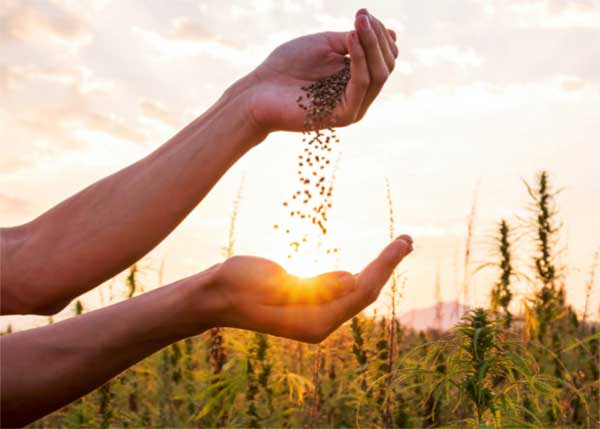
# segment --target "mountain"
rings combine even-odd
[[[437,304],[430,307],[413,309],[399,316],[400,323],[406,326],[411,327],[416,330],[439,329],[444,330],[448,330],[461,320],[462,315],[469,311],[471,307],[463,305],[455,301],[440,303],[440,321],[436,321]]]

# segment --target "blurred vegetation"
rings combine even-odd
[[[394,275],[390,289],[391,311],[388,316],[359,314],[317,346],[234,329],[218,329],[168,346],[81,399],[36,422],[32,427],[279,427],[288,428],[305,427],[599,427],[599,324],[590,320],[587,302],[584,315],[578,315],[567,302],[566,267],[561,265],[561,225],[558,219],[556,196],[547,173],[541,172],[532,184],[525,185],[530,198],[529,218],[523,222],[523,232],[517,238],[508,220],[499,220],[489,261],[480,268],[496,270],[496,282],[490,285],[489,309],[475,308],[463,316],[462,321],[449,331],[435,329],[418,332],[400,324],[395,314],[402,279]],[[138,280],[139,265],[130,268],[124,287],[130,298],[143,289]],[[531,292],[518,307],[513,287],[516,280],[529,282]],[[531,247],[529,260],[518,260],[513,253],[516,240]],[[231,228],[234,232],[241,196],[239,192],[234,202]],[[598,262],[596,255],[586,288],[588,300]],[[390,233],[393,237],[394,212],[388,182]],[[231,232],[225,254],[234,254],[234,236]],[[78,300],[73,313],[86,311]],[[527,276],[516,269],[528,265]]]

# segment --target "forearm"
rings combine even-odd
[[[1,380],[1,418],[3,426],[13,427],[27,424],[93,390],[138,361],[173,342],[201,332],[211,326],[209,321],[217,319],[218,304],[209,291],[212,269],[203,273],[112,306],[58,323],[1,337],[0,348],[2,365]]]
[[[185,128],[164,145],[142,160],[96,183],[60,204],[26,226],[4,231],[5,238],[3,294],[9,289],[18,295],[19,305],[8,308],[7,303],[16,301],[4,299],[3,313],[20,313],[24,312],[53,313],[65,305],[74,297],[110,278],[147,253],[177,226],[182,220],[204,197],[227,170],[247,151],[266,136],[259,135],[246,108],[248,92],[252,83],[246,78],[236,84],[208,111]],[[50,308],[44,308],[45,303],[51,303]]]

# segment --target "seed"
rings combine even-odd
[[[334,176],[333,172],[327,173],[326,166],[332,165],[328,154],[332,152],[331,142],[340,142],[333,127],[336,122],[334,111],[341,100],[350,77],[350,59],[345,59],[342,69],[337,73],[301,87],[302,94],[296,98],[296,105],[305,112],[304,129],[302,134],[303,150],[298,156],[298,165],[297,174],[299,186],[305,189],[297,189],[290,200],[283,202],[284,207],[294,206],[298,209],[290,211],[290,217],[297,216],[315,226],[320,234],[324,235],[328,232],[325,224],[327,220],[326,211],[332,206],[331,201]],[[300,241],[291,241],[290,245],[296,253],[300,245]],[[303,204],[308,206],[304,211],[298,208],[300,194]],[[301,238],[301,244],[308,241],[306,234]],[[329,176],[330,184],[326,186],[325,182]],[[286,234],[290,234],[290,230],[286,228]],[[308,216],[306,212],[315,214]]]

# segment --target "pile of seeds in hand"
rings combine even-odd
[[[299,107],[305,111],[304,131],[302,140],[304,143],[302,151],[298,156],[297,173],[299,187],[288,201],[283,202],[283,206],[289,209],[289,216],[313,226],[321,237],[327,234],[326,224],[328,220],[327,213],[332,206],[333,183],[335,178],[334,171],[335,167],[331,160],[332,150],[332,143],[340,143],[333,126],[336,121],[333,112],[342,99],[347,84],[350,78],[350,60],[346,57],[343,67],[339,72],[301,88],[304,95],[298,97],[296,101]],[[290,251],[297,252],[302,243],[307,243],[307,234],[293,238],[293,232],[288,227],[284,232],[292,236],[289,243]],[[335,252],[339,249],[328,249],[327,253]],[[290,253],[287,258],[292,258]]]

